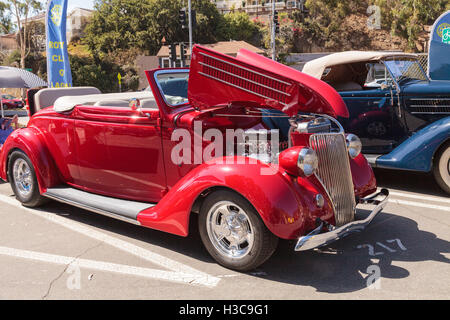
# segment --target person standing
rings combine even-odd
[[[18,117],[16,114],[14,117],[10,119],[6,118],[0,118],[0,148],[4,144],[6,140],[13,131],[18,128]],[[13,127],[14,124],[14,129]]]

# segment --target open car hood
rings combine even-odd
[[[200,111],[219,105],[225,105],[236,102],[252,102],[264,108],[268,107],[282,111],[292,117],[300,112],[326,114],[335,117],[349,117],[348,110],[341,96],[330,86],[322,81],[245,49],[241,49],[237,57],[235,58],[222,54],[210,49],[196,45],[193,50],[190,71],[188,97],[191,104]]]

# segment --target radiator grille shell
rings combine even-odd
[[[319,161],[319,167],[316,173],[316,177],[320,181],[327,192],[330,199],[331,199],[335,215],[336,227],[339,227],[354,221],[355,220],[356,202],[355,194],[345,136],[341,133],[337,134],[315,134],[310,137],[310,147],[316,151]]]

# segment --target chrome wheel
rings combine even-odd
[[[247,213],[234,203],[227,201],[219,202],[210,209],[207,215],[206,224],[207,222],[207,232],[210,240],[214,247],[224,256],[235,259],[241,259],[247,256],[253,247],[255,238],[254,229]]]
[[[31,170],[29,165],[24,159],[18,158],[14,163],[13,169],[13,173],[14,183],[17,191],[22,198],[27,198],[31,196],[33,192],[33,178]]]

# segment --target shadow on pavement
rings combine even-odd
[[[273,257],[257,270],[247,275],[264,279],[288,284],[314,287],[318,292],[337,293],[353,292],[367,288],[368,267],[374,265],[380,266],[381,278],[398,279],[406,278],[410,275],[408,270],[391,264],[396,261],[420,262],[429,261],[450,262],[444,255],[450,253],[450,242],[437,238],[435,234],[419,230],[416,221],[407,218],[386,213],[382,213],[363,233],[352,235],[320,250],[298,253],[293,250],[294,242],[282,241]],[[54,213],[72,220],[110,232],[138,240],[163,248],[170,250],[206,263],[215,263],[203,247],[198,233],[197,216],[193,213],[191,221],[191,234],[188,238],[184,238],[153,230],[140,227],[58,203],[52,202],[45,206],[41,210]],[[401,250],[399,246],[394,243],[386,242],[398,238],[407,250]],[[375,248],[374,252],[378,256],[371,256],[367,246],[357,247],[369,244]],[[391,248],[396,252],[390,252],[377,245],[377,241]],[[370,213],[365,211],[359,211],[362,215]],[[374,257],[379,261],[373,262]]]
[[[417,222],[408,218],[386,214],[381,214],[363,233],[352,235],[329,246],[318,250],[301,253],[294,253],[292,243],[284,242],[272,258],[260,269],[267,274],[266,279],[290,284],[315,287],[319,292],[336,293],[343,293],[361,290],[367,287],[367,277],[372,273],[367,271],[369,266],[375,265],[380,268],[381,278],[398,279],[406,278],[410,275],[409,270],[391,264],[396,261],[418,262],[435,261],[450,263],[450,259],[446,258],[444,254],[450,253],[450,242],[437,238],[435,234],[419,230]],[[402,250],[397,243],[387,240],[399,239],[406,250]],[[378,242],[390,248],[393,253],[377,244]],[[369,254],[370,246],[373,246],[375,256]]]
[[[379,187],[401,190],[408,192],[413,192],[436,196],[449,197],[444,191],[442,191],[435,181],[432,174],[414,172],[383,169],[376,169],[374,170]]]

